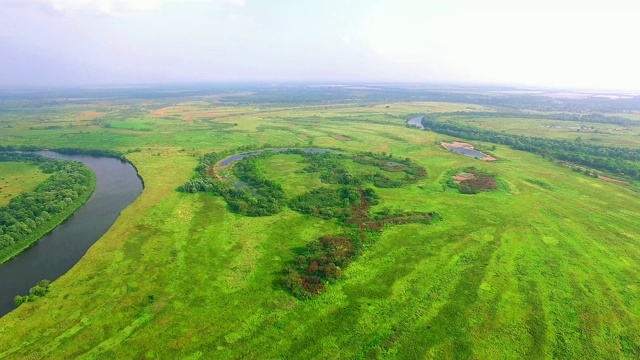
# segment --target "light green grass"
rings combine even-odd
[[[459,123],[496,131],[501,131],[514,134],[572,140],[580,139],[583,141],[601,145],[618,146],[636,148],[640,148],[640,123],[637,125],[625,125],[607,124],[552,120],[541,119],[515,118],[484,118],[462,117],[455,116],[450,118]]]
[[[44,174],[37,166],[23,162],[0,162],[0,206],[8,204],[10,199],[24,192],[30,191],[36,188],[36,186],[46,180],[49,176],[48,174]]]
[[[352,106],[281,109],[266,112],[240,107],[244,115],[224,119],[239,126],[216,130],[199,121],[165,120],[153,132],[120,132],[116,129],[102,129],[97,133],[76,133],[73,128],[64,130],[75,146],[122,149],[140,147],[143,151],[128,155],[145,181],[145,190],[73,269],[53,284],[51,293],[37,302],[26,304],[0,320],[0,358],[22,358],[39,355],[44,358],[200,358],[204,359],[343,358],[477,358],[481,359],[534,358],[637,358],[640,354],[640,271],[636,265],[640,252],[637,216],[640,212],[640,200],[633,190],[579,174],[534,155],[499,146],[494,153],[501,161],[489,163],[449,152],[435,144],[438,134],[405,128],[403,116],[429,107],[419,104],[391,104],[389,108]],[[272,217],[250,218],[230,213],[221,197],[178,193],[174,190],[192,176],[199,154],[253,144],[292,147],[340,148],[347,152],[375,151],[413,159],[428,170],[429,178],[399,189],[376,189],[382,198],[372,212],[384,208],[438,212],[443,220],[427,226],[415,224],[389,227],[346,271],[346,275],[315,300],[298,301],[278,286],[279,275],[306,243],[320,235],[340,231],[338,224],[286,210]],[[507,189],[467,196],[441,186],[441,179],[450,169],[474,166],[495,173]],[[292,195],[320,185],[316,176],[295,172],[301,165],[295,155],[276,155],[262,161],[261,166]],[[11,144],[33,141],[52,147],[62,144],[59,135],[40,130],[28,140],[25,136],[27,124],[1,130]],[[526,181],[533,178],[552,185],[549,189]],[[353,140],[341,142],[330,135],[343,134]]]

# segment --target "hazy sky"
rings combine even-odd
[[[456,0],[450,1],[408,0],[129,0],[0,0],[0,86],[33,85],[117,84],[234,81],[335,81],[458,82],[640,90],[640,7],[635,1],[511,0]]]

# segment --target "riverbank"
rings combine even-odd
[[[50,220],[46,222],[42,229],[36,230],[27,237],[21,240],[17,246],[12,246],[10,251],[0,251],[0,265],[14,258],[38,242],[42,238],[51,232],[75,213],[80,208],[86,203],[93,193],[97,183],[97,179],[95,173],[89,169],[89,189],[81,195],[75,200],[62,212],[52,216]]]
[[[21,252],[15,251],[0,265],[0,317],[14,309],[13,299],[16,295],[25,293],[39,281],[43,279],[54,281],[74,266],[94,243],[104,235],[119,216],[122,210],[134,201],[142,191],[143,185],[138,173],[130,162],[110,157],[98,157],[87,155],[65,155],[52,152],[47,152],[39,154],[51,158],[79,161],[91,169],[91,190],[81,195],[63,212],[57,214],[50,219],[47,231],[31,234],[29,238],[34,240],[21,246]]]
[[[76,196],[69,195],[73,200],[65,206],[58,212],[46,212],[48,219],[40,214],[44,209],[44,205],[33,205],[25,211],[32,211],[38,213],[38,218],[31,219],[35,228],[28,234],[17,232],[21,235],[15,235],[15,229],[12,234],[10,225],[15,226],[27,226],[17,217],[13,220],[14,224],[9,222],[5,231],[10,234],[9,241],[13,238],[12,242],[7,243],[5,242],[0,250],[0,265],[17,256],[30,247],[43,237],[52,231],[77,211],[81,206],[85,204],[95,189],[97,180],[94,172],[86,165],[77,161],[78,169],[84,178],[82,185],[86,190]],[[27,196],[23,201],[28,201],[30,197],[34,197],[36,202],[43,201],[39,186],[35,190],[18,195]],[[54,186],[58,192],[66,189],[59,189],[60,184],[54,183],[48,184],[49,181],[59,181],[54,174],[52,178],[41,184],[44,186]],[[41,161],[37,159],[43,159],[47,156],[37,157],[18,157],[15,161]],[[9,213],[4,213],[11,219],[17,214],[13,214],[11,208],[4,208]],[[32,206],[37,206],[37,210]],[[34,202],[33,198],[30,201]]]

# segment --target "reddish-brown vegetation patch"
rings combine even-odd
[[[612,178],[607,177],[605,176],[599,175],[598,178],[606,182],[624,184],[629,184],[629,183],[625,181]]]
[[[467,173],[461,172],[463,173],[459,173],[453,176],[454,180],[455,183],[458,184],[461,182],[470,180],[474,178],[476,176],[472,173]]]
[[[485,191],[494,190],[499,188],[494,175],[480,170],[473,167],[470,167],[456,173],[448,181],[449,186],[457,188],[461,193],[470,194],[474,194]]]
[[[477,193],[483,191],[494,190],[498,188],[495,178],[487,176],[478,176],[468,180],[462,181],[459,185],[460,192],[472,194]]]
[[[312,297],[324,291],[326,284],[337,278],[342,274],[342,270],[356,257],[358,252],[362,250],[363,245],[370,235],[380,232],[386,224],[427,223],[431,222],[433,213],[425,214],[414,213],[397,215],[386,214],[385,216],[373,218],[369,213],[369,208],[377,203],[377,197],[371,189],[356,190],[360,201],[352,202],[345,222],[354,232],[345,229],[344,236],[324,236],[308,244],[306,254],[298,256],[294,265],[287,270],[282,280],[284,286],[297,297],[306,298]]]
[[[335,139],[342,141],[350,141],[351,139],[352,138],[342,135],[335,134],[335,135],[331,136]]]

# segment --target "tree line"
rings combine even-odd
[[[624,117],[612,115],[605,115],[597,113],[581,114],[583,113],[571,113],[565,112],[549,114],[525,112],[526,111],[510,111],[488,112],[469,112],[460,111],[454,112],[439,113],[438,117],[455,116],[459,116],[473,118],[513,118],[536,119],[581,122],[607,124],[612,124],[625,126],[632,125],[640,125],[640,121],[635,121]]]
[[[125,156],[120,152],[115,150],[101,149],[96,149],[74,148],[70,147],[54,148],[48,149],[40,146],[26,145],[9,145],[5,146],[0,146],[0,152],[15,152],[19,151],[26,152],[31,152],[49,150],[62,154],[71,155],[86,155],[98,157],[110,157],[122,160],[126,160]]]
[[[0,162],[28,162],[37,166],[44,172],[52,175],[46,180],[37,186],[33,191],[25,192],[11,199],[8,205],[0,207],[0,262],[3,262],[16,255],[57,225],[88,198],[95,186],[95,178],[92,170],[82,163],[74,161],[52,159],[33,154],[0,152]]]
[[[621,147],[606,146],[587,143],[579,140],[562,140],[503,133],[450,122],[439,121],[428,116],[424,116],[422,123],[425,128],[439,133],[472,140],[477,140],[507,145],[515,149],[536,153],[546,157],[567,161],[600,170],[631,177],[640,181],[640,150]]]

